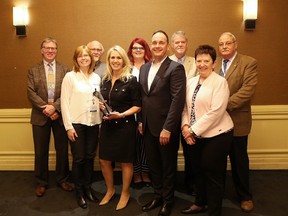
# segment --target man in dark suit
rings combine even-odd
[[[257,61],[253,58],[249,56],[243,55],[237,52],[237,46],[238,46],[236,38],[231,32],[225,32],[220,37],[218,42],[219,44],[219,52],[222,56],[216,60],[216,64],[215,71],[226,78],[229,86],[230,94],[227,109],[234,123],[234,133],[232,147],[229,156],[231,165],[233,181],[241,204],[240,206],[243,212],[251,212],[253,208],[252,194],[250,193],[249,182],[249,159],[247,151],[248,139],[248,135],[250,132],[252,123],[251,102],[256,89],[257,79]]]
[[[55,60],[57,53],[57,41],[51,38],[45,38],[41,44],[41,52],[43,60],[39,63],[29,69],[28,74],[27,96],[32,105],[31,121],[33,133],[35,156],[35,174],[37,185],[36,191],[35,192],[38,197],[42,197],[45,193],[48,185],[48,166],[49,146],[51,130],[52,129],[54,137],[54,141],[56,152],[56,181],[61,188],[66,191],[72,191],[73,189],[71,185],[67,181],[69,172],[68,151],[68,140],[66,132],[62,122],[60,111],[60,93],[62,81],[66,73],[69,69]]]
[[[141,122],[138,127],[144,136],[144,143],[146,151],[147,159],[151,172],[151,178],[154,190],[154,199],[142,207],[142,211],[149,211],[160,206],[161,208],[158,215],[163,216],[170,215],[174,199],[174,187],[176,175],[178,150],[179,146],[180,128],[181,115],[185,102],[186,80],[185,71],[182,65],[171,60],[167,55],[169,40],[167,34],[163,31],[156,31],[152,36],[151,50],[153,55],[153,61],[141,66],[139,80],[141,86],[142,106]]]

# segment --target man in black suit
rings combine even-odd
[[[148,211],[161,206],[158,216],[163,216],[170,215],[172,206],[174,199],[174,192],[177,164],[177,156],[179,145],[181,115],[185,101],[186,82],[185,69],[182,65],[171,60],[167,55],[169,44],[168,36],[165,32],[160,30],[153,33],[152,38],[151,49],[153,56],[153,61],[141,66],[139,80],[141,86],[142,106],[141,120],[139,124],[139,128],[142,132],[144,136],[144,143],[148,162],[151,172],[151,178],[154,190],[154,199],[142,207],[142,211]]]

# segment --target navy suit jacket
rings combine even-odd
[[[182,64],[172,61],[168,56],[162,63],[152,83],[149,92],[148,89],[148,76],[150,68],[152,63],[150,62],[143,65],[140,70],[139,80],[141,88],[142,104],[142,112],[141,119],[143,131],[144,133],[148,126],[148,128],[153,136],[159,137],[162,129],[166,129],[172,133],[178,133],[180,128],[181,115],[183,110],[186,94],[186,79],[185,70]]]

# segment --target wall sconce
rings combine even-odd
[[[245,24],[245,30],[254,30],[256,26],[257,13],[258,9],[258,0],[244,0],[243,12],[243,16]]]
[[[16,35],[19,36],[26,36],[26,26],[28,23],[28,8],[26,7],[13,7],[13,24],[16,28]]]

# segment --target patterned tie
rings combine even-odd
[[[52,64],[47,64],[48,68],[47,82],[48,92],[48,103],[50,104],[54,102],[55,88],[55,77],[54,72],[52,66],[54,65],[51,63]]]
[[[223,62],[223,70],[221,70],[220,75],[223,77],[225,77],[226,74],[227,64],[229,61],[228,59],[224,59]]]

